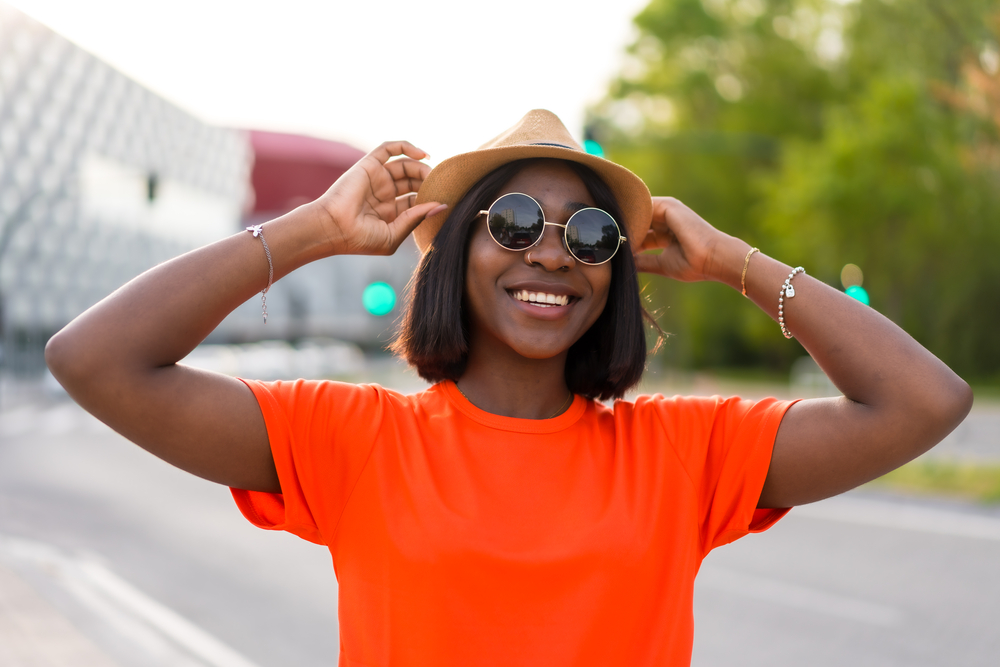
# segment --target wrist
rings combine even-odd
[[[319,248],[318,252],[324,257],[343,254],[347,254],[347,250],[344,236],[341,232],[341,227],[331,206],[324,200],[325,196],[319,199],[303,205],[295,211],[301,211],[303,217],[302,226],[313,234],[315,242]]]
[[[706,279],[726,284],[737,290],[741,290],[741,278],[747,253],[752,247],[744,241],[727,234],[721,234],[714,247],[711,259],[707,266]]]
[[[282,276],[306,264],[336,253],[326,231],[324,223],[324,213],[312,204],[305,204],[265,224],[263,229],[274,257],[275,271]]]

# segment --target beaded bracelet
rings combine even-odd
[[[260,238],[263,245],[268,263],[269,274],[267,286],[261,291],[262,303],[262,312],[264,324],[267,322],[266,295],[273,283],[273,265],[270,251],[267,243],[264,237],[262,224],[245,227],[246,231],[251,233],[253,237]]]
[[[790,339],[794,336],[785,328],[783,313],[783,304],[785,297],[792,298],[796,295],[791,282],[793,278],[797,273],[801,273],[805,274],[805,269],[800,266],[793,269],[784,282],[779,292],[778,321],[780,327],[783,334],[786,339]]]

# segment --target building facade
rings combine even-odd
[[[0,340],[4,367],[21,373],[41,370],[44,341],[78,314],[144,270],[177,255],[239,231],[244,225],[273,217],[318,194],[361,153],[338,142],[217,127],[205,124],[14,8],[0,2]],[[365,284],[380,279],[402,290],[417,259],[411,245],[392,258],[337,258],[312,265],[276,284],[268,296],[269,324],[261,323],[259,297],[243,305],[211,335],[214,342],[333,336],[371,345],[386,339],[392,317],[378,318],[366,313],[360,301]],[[255,204],[254,183],[262,190],[264,209]],[[262,152],[255,172],[255,143]],[[266,260],[261,252],[262,275],[266,275]]]

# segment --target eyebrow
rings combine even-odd
[[[565,204],[564,208],[567,212],[574,213],[580,210],[591,207],[591,205],[585,203],[579,202],[569,202]]]

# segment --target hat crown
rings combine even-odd
[[[454,208],[471,187],[488,174],[501,166],[518,160],[544,158],[574,162],[589,167],[610,188],[623,212],[624,220],[618,221],[634,250],[640,248],[649,226],[652,214],[652,202],[649,191],[641,179],[626,168],[584,151],[556,115],[547,110],[537,109],[526,113],[516,124],[473,151],[453,156],[438,164],[424,180],[417,195],[417,203],[436,201]],[[436,234],[451,215],[450,209],[424,219],[412,233],[421,252],[429,249]]]
[[[582,151],[582,147],[575,141],[569,131],[557,116],[550,111],[542,109],[536,109],[528,112],[518,123],[479,147],[479,150],[513,146],[536,145],[552,145]]]

